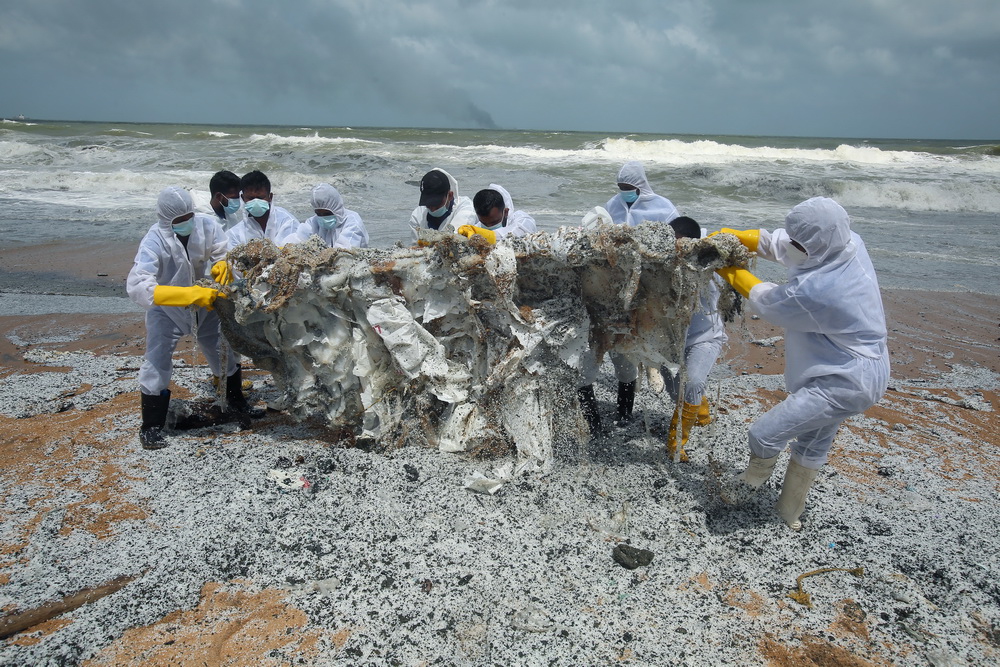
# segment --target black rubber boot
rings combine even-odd
[[[226,388],[227,402],[230,410],[254,419],[259,419],[265,415],[265,411],[261,409],[252,407],[247,401],[242,390],[242,380],[241,367],[238,366],[236,372],[227,378],[226,383]]]
[[[140,443],[143,449],[152,450],[162,449],[169,444],[162,431],[165,424],[168,411],[170,392],[165,390],[158,395],[149,395],[141,392],[141,405],[142,423],[140,431]]]
[[[584,387],[578,388],[578,398],[582,412],[588,424],[590,432],[592,436],[599,436],[603,434],[604,430],[598,406],[592,385]]]
[[[619,427],[623,427],[627,425],[631,419],[633,412],[636,384],[636,380],[628,383],[619,382],[618,386],[617,409],[617,418],[616,423]]]

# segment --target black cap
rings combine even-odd
[[[442,172],[438,170],[433,170],[426,173],[422,178],[420,182],[420,189],[421,193],[419,201],[419,206],[426,206],[430,203],[435,204],[441,201],[443,198],[451,189],[449,178]]]

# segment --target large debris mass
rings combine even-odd
[[[608,351],[617,351],[646,366],[682,369],[685,335],[701,289],[721,266],[746,265],[749,255],[735,237],[724,235],[701,239],[676,239],[669,225],[649,223],[636,227],[608,225],[592,231],[569,227],[490,245],[479,239],[429,231],[413,249],[329,249],[316,239],[278,249],[268,241],[252,241],[231,251],[229,261],[242,275],[216,303],[231,347],[271,373],[283,397],[277,406],[302,419],[324,419],[333,428],[374,438],[383,449],[419,441],[446,451],[504,452],[515,447],[519,457],[548,467],[556,439],[582,434],[575,393],[588,369]],[[737,296],[727,288],[719,307],[727,312],[738,308]]]

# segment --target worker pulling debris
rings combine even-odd
[[[742,502],[766,483],[782,451],[791,443],[792,450],[776,509],[788,526],[799,531],[807,495],[821,467],[825,464],[837,431],[844,420],[873,406],[885,393],[890,375],[885,318],[876,274],[862,238],[851,231],[848,213],[833,199],[816,197],[795,206],[786,217],[784,230],[721,230],[738,238],[752,252],[788,267],[788,281],[781,285],[761,281],[744,269],[732,266],[718,272],[748,300],[750,310],[786,329],[786,358],[785,383],[790,395],[755,422],[748,432],[750,459],[747,469],[727,484],[722,493],[725,502]]]

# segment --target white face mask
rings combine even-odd
[[[805,262],[808,258],[808,254],[791,244],[791,242],[787,242],[784,247],[785,256],[790,266],[798,266]]]

